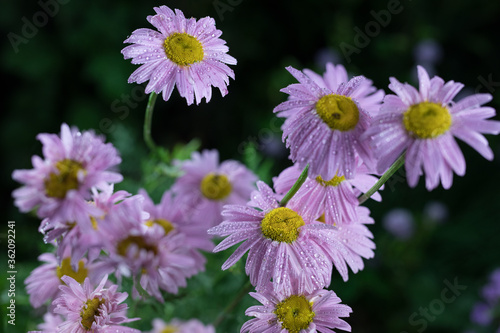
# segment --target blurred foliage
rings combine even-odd
[[[500,82],[498,30],[500,2],[487,0],[443,1],[369,1],[353,0],[293,2],[279,0],[269,3],[235,0],[195,1],[189,0],[125,2],[113,0],[94,2],[73,0],[59,6],[56,14],[15,48],[8,38],[13,34],[23,37],[24,26],[43,10],[39,1],[5,1],[0,12],[0,29],[4,37],[0,55],[3,81],[0,143],[3,155],[0,175],[4,222],[16,220],[16,256],[18,272],[16,283],[16,326],[3,326],[6,332],[26,332],[40,322],[44,311],[31,309],[22,282],[38,264],[36,256],[50,249],[37,232],[39,220],[32,215],[20,214],[13,204],[11,193],[18,185],[10,177],[14,169],[31,168],[30,156],[41,153],[40,144],[35,138],[39,132],[58,133],[62,122],[101,133],[120,150],[124,162],[119,166],[126,179],[116,187],[135,193],[141,186],[149,190],[157,201],[177,173],[170,163],[174,158],[185,159],[195,149],[218,149],[222,159],[236,159],[244,162],[268,183],[284,168],[290,165],[281,137],[280,123],[271,110],[287,96],[278,90],[295,81],[283,67],[311,68],[321,73],[325,58],[343,64],[352,75],[364,75],[387,92],[388,76],[415,84],[416,48],[422,41],[433,40],[440,46],[443,58],[435,63],[435,73],[446,79],[465,83],[466,93],[489,92],[495,97],[490,104],[498,110],[500,105]],[[366,262],[365,270],[351,277],[345,284],[335,272],[331,288],[354,310],[349,320],[353,332],[422,332],[424,328],[419,310],[436,304],[447,282],[456,279],[468,288],[437,315],[425,321],[425,332],[462,332],[470,326],[469,312],[490,272],[500,265],[498,194],[499,185],[498,160],[489,163],[472,149],[461,144],[467,163],[466,177],[455,177],[452,189],[426,192],[421,180],[416,189],[409,189],[401,175],[385,186],[382,203],[366,202],[376,222],[372,227],[377,247],[375,258]],[[238,64],[235,68],[236,80],[230,83],[228,96],[222,98],[215,90],[212,102],[188,107],[175,91],[167,104],[159,98],[155,110],[152,132],[155,141],[163,148],[156,154],[150,154],[142,140],[142,125],[147,99],[141,86],[127,84],[127,78],[136,67],[122,57],[123,40],[135,29],[149,27],[145,17],[153,13],[152,7],[163,4],[180,9],[189,17],[213,16]],[[227,272],[219,270],[229,251],[217,255],[207,254],[207,272],[190,279],[188,288],[171,297],[162,309],[148,302],[131,305],[130,316],[140,316],[143,320],[132,325],[149,331],[153,316],[188,318],[196,317],[207,323],[213,322],[247,281],[241,263]],[[412,211],[417,222],[416,234],[408,242],[401,241],[388,234],[378,222],[386,212],[395,207],[404,207]],[[374,17],[395,4],[401,9],[358,52],[346,57],[340,45],[356,46],[357,29],[364,32]],[[247,318],[243,311],[255,301],[247,295],[221,322],[217,332],[236,332]],[[450,214],[446,224],[428,225],[422,213],[425,202],[438,199],[448,207]],[[1,278],[0,312],[5,322],[6,280]],[[500,154],[498,138],[489,136],[489,142],[496,155]],[[1,251],[6,254],[6,231],[2,222]],[[221,1],[228,9],[221,13]],[[2,259],[2,277],[6,259]]]

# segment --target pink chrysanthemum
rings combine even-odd
[[[27,170],[14,170],[12,178],[25,185],[13,192],[15,203],[23,213],[36,208],[39,218],[48,218],[55,223],[77,222],[82,224],[82,227],[90,228],[90,216],[99,216],[100,210],[86,203],[91,197],[90,189],[93,187],[102,188],[108,183],[115,183],[122,180],[122,175],[107,170],[119,164],[121,160],[115,148],[110,144],[105,144],[102,137],[95,135],[92,131],[80,132],[75,128],[71,129],[66,124],[62,124],[60,136],[53,134],[40,134],[36,137],[42,142],[44,159],[33,155],[32,162],[35,169]]]
[[[353,222],[337,226],[337,232],[336,239],[343,243],[349,254],[344,256],[349,259],[343,260],[339,259],[333,262],[345,282],[348,278],[348,273],[347,264],[354,273],[356,273],[364,268],[364,264],[363,259],[369,259],[374,257],[375,243],[372,241],[373,235],[366,226],[366,224],[373,224],[374,220],[370,216],[370,212],[368,208],[363,206],[358,206],[356,209],[356,215],[358,216],[358,220]],[[335,252],[330,255],[335,258]],[[331,240],[326,239],[325,242],[331,242]]]
[[[301,211],[303,216],[315,220],[321,218],[323,222],[330,223],[337,225],[360,220],[356,213],[359,203],[357,198],[359,194],[368,190],[376,183],[377,178],[368,174],[365,166],[361,163],[357,168],[356,174],[353,179],[347,179],[343,176],[335,176],[329,180],[325,180],[319,176],[312,178],[307,178],[303,184],[296,193],[290,200],[290,204],[298,207],[302,207]],[[283,195],[287,193],[292,187],[299,177],[302,172],[296,164],[280,172],[279,176],[273,179],[276,192]],[[371,197],[375,200],[380,201],[382,196],[377,192]]]
[[[57,246],[57,257],[60,258],[71,256],[72,264],[74,267],[78,261],[86,255],[92,261],[99,256],[102,246],[102,240],[99,231],[99,225],[103,220],[108,211],[117,203],[130,196],[130,193],[123,191],[114,192],[114,184],[109,184],[103,187],[102,191],[97,191],[97,188],[92,188],[92,201],[87,203],[94,206],[100,210],[100,215],[90,217],[93,228],[82,228],[79,224],[64,222],[54,223],[49,219],[44,219],[41,224],[39,230],[45,235],[43,240],[47,243],[52,242]]]
[[[34,308],[38,308],[48,301],[54,300],[60,292],[59,287],[65,283],[60,279],[65,275],[72,277],[79,283],[83,283],[84,279],[89,277],[93,280],[102,278],[98,277],[94,274],[92,265],[88,264],[87,259],[84,258],[76,262],[76,267],[71,267],[71,257],[64,257],[59,264],[54,254],[50,253],[44,253],[38,257],[39,261],[45,262],[44,264],[34,269],[25,280],[26,290],[29,295],[30,303]]]
[[[168,323],[159,318],[155,318],[152,322],[153,330],[148,333],[162,333],[166,332],[185,333],[215,333],[215,328],[211,325],[206,326],[201,322],[199,320],[193,319],[187,321],[183,321],[178,319],[173,319]]]
[[[309,175],[315,177],[319,175],[325,179],[330,179],[337,175],[350,179],[354,177],[356,166],[356,157],[359,156],[365,164],[371,168],[373,163],[373,159],[368,143],[360,139],[361,134],[371,125],[371,117],[376,114],[384,95],[383,91],[372,86],[372,82],[361,75],[348,80],[346,71],[342,65],[335,66],[329,63],[323,77],[307,69],[302,72],[290,67],[286,68],[300,83],[292,84],[280,91],[290,94],[289,100],[278,105],[274,110],[279,116],[287,118],[282,127],[283,131],[283,139],[290,150],[290,158],[302,169],[309,163]]]
[[[360,255],[372,258],[374,245],[370,239],[371,235],[366,227],[360,223],[352,223],[342,227],[336,227],[304,218],[300,214],[300,208],[289,204],[285,207],[280,207],[275,195],[265,183],[257,182],[259,191],[255,191],[248,206],[236,205],[226,205],[222,214],[225,220],[219,225],[208,230],[209,233],[227,238],[214,248],[214,253],[223,250],[243,241],[223,265],[221,269],[227,269],[239,260],[249,250],[245,269],[252,283],[259,291],[272,279],[275,289],[290,290],[293,279],[300,279],[308,291],[320,289],[330,284],[333,263],[344,279],[348,278],[346,262],[350,265],[354,272],[364,267]],[[362,218],[367,221],[367,215]]]
[[[333,329],[339,329],[350,332],[352,327],[340,317],[348,317],[352,310],[348,305],[340,304],[341,300],[332,290],[317,289],[311,292],[302,288],[301,283],[294,283],[291,292],[277,291],[270,286],[259,292],[252,292],[249,294],[263,305],[252,306],[246,310],[245,314],[254,318],[244,323],[241,329],[240,333],[258,333],[262,332],[273,333],[291,332],[298,333],[311,333],[315,332],[330,333],[334,332]]]
[[[185,287],[187,278],[197,273],[200,269],[192,255],[191,249],[185,246],[185,236],[181,234],[165,234],[165,229],[156,224],[150,227],[146,223],[149,219],[149,214],[143,211],[143,204],[144,198],[140,196],[133,196],[116,205],[109,211],[99,229],[102,234],[104,249],[109,255],[101,257],[101,262],[95,265],[100,274],[114,272],[119,280],[122,275],[138,277],[141,287],[158,300],[164,301],[160,290],[164,290],[171,293],[177,293],[179,287]],[[136,298],[140,296],[134,285],[132,297]]]
[[[184,235],[178,234],[177,235],[165,236],[158,241],[157,248],[158,252],[151,262],[148,262],[146,266],[142,269],[139,282],[141,287],[160,302],[164,301],[161,291],[165,291],[173,294],[177,294],[180,287],[186,287],[187,283],[186,279],[204,270],[203,263],[200,259],[200,255],[185,246],[186,241]],[[141,297],[134,285],[133,294],[134,299]]]
[[[204,223],[207,228],[216,225],[222,221],[221,212],[224,205],[229,204],[244,204],[249,200],[251,192],[255,189],[255,184],[257,177],[247,168],[242,164],[234,160],[226,160],[219,164],[219,155],[217,150],[205,150],[201,152],[193,152],[190,160],[177,162],[184,174],[176,180],[175,184],[172,186],[172,190],[179,198],[178,203],[183,206],[185,211],[190,212],[189,220]]]
[[[166,235],[182,234],[184,238],[184,245],[196,262],[195,266],[197,271],[203,271],[206,259],[198,250],[209,251],[213,251],[214,245],[206,231],[206,227],[192,221],[186,219],[187,212],[183,209],[183,205],[179,203],[179,199],[173,196],[172,191],[166,191],[163,195],[160,204],[155,205],[145,190],[140,190],[138,193],[144,197],[144,210],[150,214],[149,220],[145,224],[150,227],[161,227]]]
[[[107,280],[107,275],[103,278],[97,287],[93,289],[88,278],[86,278],[82,286],[71,277],[65,276],[62,279],[66,285],[60,286],[61,294],[53,303],[55,306],[54,312],[62,315],[66,320],[58,326],[58,332],[86,333],[90,331],[97,333],[114,333],[118,332],[129,333],[140,333],[139,330],[123,326],[121,324],[137,320],[138,318],[130,319],[126,317],[127,304],[121,304],[128,296],[126,292],[121,293],[116,291],[118,286],[112,285],[108,288],[103,288]]]
[[[197,20],[193,18],[186,19],[181,10],[175,9],[175,13],[166,6],[154,7],[156,14],[146,18],[158,31],[145,28],[135,30],[124,42],[133,43],[122,50],[125,59],[132,58],[132,64],[143,64],[129,76],[128,82],[142,83],[149,80],[145,92],[149,94],[150,92],[162,93],[165,101],[169,99],[176,84],[180,95],[187,100],[188,105],[192,104],[195,98],[198,105],[204,96],[207,102],[210,101],[212,93],[211,86],[218,87],[223,97],[226,95],[230,77],[234,80],[234,72],[225,64],[236,65],[236,59],[227,54],[228,50],[224,40],[220,39],[222,32],[216,29],[214,18],[207,17]]]
[[[373,147],[378,158],[378,171],[383,172],[405,151],[405,166],[408,183],[412,187],[417,185],[420,175],[425,172],[426,189],[432,190],[441,183],[445,189],[451,188],[454,173],[464,176],[466,166],[464,157],[454,137],[463,141],[475,149],[488,160],[493,160],[493,154],[486,139],[480,134],[498,134],[500,130],[500,122],[486,119],[495,116],[494,108],[481,106],[492,99],[491,94],[475,94],[464,98],[456,103],[452,101],[464,85],[451,81],[447,82],[436,76],[430,79],[425,69],[418,65],[419,91],[407,83],[403,84],[391,77],[389,87],[397,95],[386,95],[380,114],[374,121],[374,125],[364,135],[371,138]]]

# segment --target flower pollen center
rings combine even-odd
[[[180,66],[189,66],[196,62],[202,61],[204,57],[204,52],[203,47],[200,41],[195,37],[186,33],[180,33],[176,32],[166,38],[164,42],[164,46],[165,52],[168,58],[173,62]]]
[[[67,257],[62,260],[61,265],[56,268],[56,273],[62,284],[65,284],[61,279],[62,276],[68,276],[72,278],[82,285],[85,279],[88,275],[88,270],[84,266],[84,260],[80,260],[78,263],[78,268],[76,272],[73,269],[71,265],[71,258]]]
[[[448,108],[436,103],[430,102],[422,102],[411,106],[403,115],[403,122],[406,130],[410,132],[417,137],[421,139],[428,139],[437,137],[449,130],[452,122],[451,114],[449,112]]]
[[[105,302],[103,299],[101,300],[97,298],[93,298],[95,299],[87,300],[87,301],[82,309],[80,313],[81,319],[82,317],[81,323],[83,327],[87,330],[91,330],[93,322],[95,321],[95,316],[100,314],[99,313],[99,306],[103,304]]]
[[[156,255],[158,250],[157,250],[156,246],[147,243],[143,236],[139,236],[131,235],[126,238],[120,241],[117,246],[117,250],[118,254],[122,256],[126,256],[129,246],[133,245],[137,246],[138,250],[142,249],[148,251],[148,252],[152,252]],[[136,256],[140,255],[136,252]]]
[[[261,228],[262,232],[265,237],[274,241],[290,243],[294,242],[299,237],[299,228],[305,224],[305,223],[301,216],[291,209],[284,207],[280,207],[272,210],[265,215],[261,223]]]
[[[207,198],[211,200],[221,200],[227,197],[231,193],[232,189],[231,183],[225,175],[213,173],[208,173],[202,180],[200,186],[201,193]]]
[[[92,227],[94,230],[98,230],[98,223],[96,218],[92,216],[90,218]]]
[[[165,327],[159,332],[162,333],[173,333],[178,332],[178,328],[174,326],[170,325],[169,325]]]
[[[303,295],[292,295],[291,296],[277,304],[274,312],[281,323],[281,327],[291,333],[298,333],[302,330],[307,329],[315,316],[315,314],[312,310],[312,303],[307,300]]]
[[[318,115],[332,130],[347,131],[354,129],[359,120],[359,110],[355,102],[350,97],[334,94],[329,94],[320,98],[316,104],[316,110]]]
[[[146,226],[151,227],[155,224],[157,224],[163,228],[166,236],[168,234],[175,229],[174,225],[170,222],[168,220],[162,219],[156,219],[154,220],[149,220],[145,222]]]
[[[65,160],[58,161],[55,166],[59,173],[50,173],[49,177],[44,182],[46,194],[47,196],[61,199],[65,198],[67,191],[74,189],[77,189],[79,185],[78,174],[81,171],[85,172],[81,163],[74,161],[70,159],[63,159]]]
[[[345,180],[345,176],[340,176],[339,178],[336,174],[333,178],[328,181],[323,180],[321,176],[318,176],[316,177],[316,181],[320,184],[325,187],[330,186],[336,187],[337,186],[343,181]]]

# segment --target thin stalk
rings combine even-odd
[[[215,329],[225,318],[227,315],[229,313],[234,309],[245,295],[249,293],[252,288],[252,285],[249,280],[243,287],[233,300],[219,315],[215,320],[212,325],[213,325]]]
[[[286,194],[280,202],[280,207],[285,207],[288,202],[296,193],[305,181],[307,177],[309,165],[308,163],[295,183],[292,187]]]
[[[144,139],[145,142],[151,151],[155,151],[156,150],[156,146],[152,138],[151,133],[151,129],[152,119],[154,107],[156,101],[157,95],[155,92],[152,92],[149,97],[148,103],[146,109],[145,116],[143,133]]]
[[[380,178],[375,184],[375,185],[371,188],[365,193],[358,197],[359,204],[363,203],[367,200],[377,191],[378,191],[383,184],[404,164],[405,158],[405,153],[402,153],[398,158]]]

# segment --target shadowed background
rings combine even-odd
[[[4,326],[8,332],[25,332],[40,323],[43,310],[31,310],[22,282],[38,264],[36,257],[49,249],[37,232],[39,221],[36,217],[20,213],[13,205],[10,192],[18,186],[10,177],[14,169],[31,168],[30,157],[41,152],[41,145],[35,138],[39,132],[59,133],[61,122],[102,133],[119,149],[123,160],[120,169],[127,180],[116,188],[136,192],[154,168],[147,160],[149,154],[142,138],[142,126],[147,97],[140,86],[127,83],[127,78],[137,66],[124,59],[120,52],[128,35],[137,28],[153,28],[146,20],[155,6],[164,5],[182,10],[186,17],[213,17],[238,65],[233,66],[237,79],[230,82],[228,95],[223,98],[214,89],[212,101],[190,106],[175,91],[167,103],[158,97],[153,120],[152,136],[159,145],[169,148],[198,138],[202,148],[219,149],[222,159],[235,159],[246,162],[267,182],[290,164],[281,138],[280,123],[271,110],[287,97],[278,90],[295,81],[284,67],[309,68],[323,73],[326,60],[343,64],[351,75],[365,75],[388,94],[389,75],[416,85],[416,65],[420,64],[446,80],[454,80],[466,84],[461,97],[477,92],[490,92],[495,98],[488,104],[498,109],[500,105],[500,69],[498,63],[498,22],[500,3],[486,0],[421,2],[415,1],[312,1],[304,2],[276,1],[271,4],[241,0],[194,1],[88,2],[73,0],[53,6],[54,2],[10,1],[3,4],[0,14],[0,28],[3,36],[0,54],[3,83],[0,130],[2,157],[0,180],[2,188],[3,218],[0,240],[2,244],[2,275],[6,255],[6,222],[16,220],[16,258],[18,272],[16,286],[16,327]],[[498,194],[498,159],[488,162],[472,149],[460,143],[467,162],[466,177],[455,177],[451,190],[438,189],[428,194],[421,179],[416,189],[409,189],[401,173],[385,186],[382,203],[367,202],[376,224],[371,226],[377,246],[375,258],[367,261],[365,270],[353,276],[345,284],[335,272],[331,287],[354,311],[348,320],[354,332],[460,332],[473,327],[468,316],[489,273],[500,264]],[[226,273],[218,270],[230,251],[217,255],[210,255],[206,273],[189,280],[187,289],[170,299],[158,314],[149,303],[131,308],[130,315],[145,318],[133,325],[143,330],[150,330],[153,316],[188,318],[196,317],[207,323],[212,322],[246,281],[242,264]],[[413,219],[413,230],[402,240],[382,226],[386,214],[394,208],[406,208]],[[236,332],[247,318],[243,311],[255,302],[247,295],[218,328],[218,332]],[[423,210],[430,201],[438,201],[447,211],[445,222],[437,223]],[[442,291],[455,280],[466,287],[450,304],[442,301]],[[3,321],[7,302],[6,279],[0,280]],[[156,200],[167,187],[154,177],[147,184],[158,182],[154,195]],[[489,136],[488,140],[496,155],[500,154],[498,138]],[[429,309],[426,316],[420,311]]]

